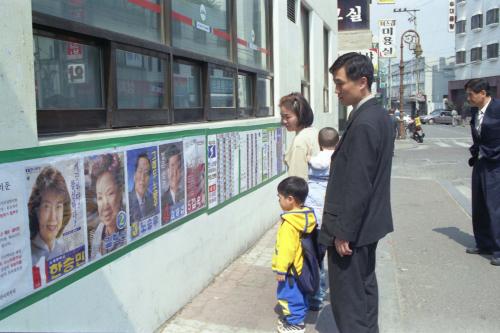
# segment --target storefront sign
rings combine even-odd
[[[385,58],[392,58],[396,57],[396,51],[395,30],[396,20],[390,19],[379,20],[379,41],[380,57]]]
[[[338,30],[341,31],[348,30],[369,29],[369,5],[368,0],[338,0]]]
[[[456,14],[455,1],[453,0],[449,0],[449,13],[448,26],[449,32],[455,32],[456,18]]]

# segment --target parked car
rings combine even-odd
[[[421,117],[421,119],[422,123],[427,124],[431,124],[431,125],[435,123],[438,124],[452,124],[452,115],[451,111],[449,111],[442,109],[437,109],[435,110],[429,114]]]

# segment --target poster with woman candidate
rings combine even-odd
[[[163,225],[173,221],[177,220],[186,215],[185,194],[185,175],[184,168],[183,145],[182,140],[177,140],[159,146],[160,161],[161,205],[161,219]]]
[[[139,148],[127,151],[127,176],[130,231],[132,240],[151,232],[159,228],[160,224],[159,211],[160,213],[159,191],[158,154],[156,146],[150,147]]]
[[[82,198],[82,192],[81,165],[78,159],[57,160],[43,161],[37,164],[25,167],[25,171],[27,191],[27,204],[30,235],[33,278],[33,284],[35,289],[43,286],[71,272],[86,263],[86,244],[85,229],[84,206]]]
[[[123,153],[104,153],[99,155],[84,157],[85,190],[88,240],[89,246],[89,257],[91,261],[99,258],[121,247],[127,243],[127,225],[126,202],[124,174]]]
[[[29,234],[30,234],[25,204],[25,192],[24,171],[21,167],[7,166],[4,164],[0,166],[0,308],[4,307],[31,292],[33,288],[31,253]]]
[[[187,214],[194,212],[206,206],[205,178],[206,158],[206,147],[205,136],[198,136],[196,137],[192,137],[184,138],[183,145],[184,143],[184,152],[186,175],[186,186]]]

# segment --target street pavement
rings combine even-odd
[[[397,140],[392,173],[392,206],[395,230],[379,243],[377,261],[380,302],[379,324],[381,332],[500,332],[500,283],[500,268],[490,265],[488,256],[469,255],[464,252],[465,248],[474,245],[470,214],[470,182],[471,170],[467,165],[468,151],[471,141],[468,128],[440,125],[424,126],[426,136],[422,145],[408,139]],[[250,250],[235,261],[201,293],[159,329],[159,333],[220,333],[264,333],[276,331],[275,296],[276,283],[270,267],[277,225],[274,225]],[[337,333],[329,302],[318,312],[311,312],[306,319],[307,332]]]

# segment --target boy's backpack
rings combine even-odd
[[[316,226],[312,232],[305,234],[304,232],[301,236],[301,242],[303,257],[303,265],[301,275],[298,274],[295,267],[291,264],[290,270],[295,278],[299,288],[304,295],[313,295],[318,291],[320,283],[320,264],[323,260],[324,252],[320,249],[318,241],[318,229]]]

